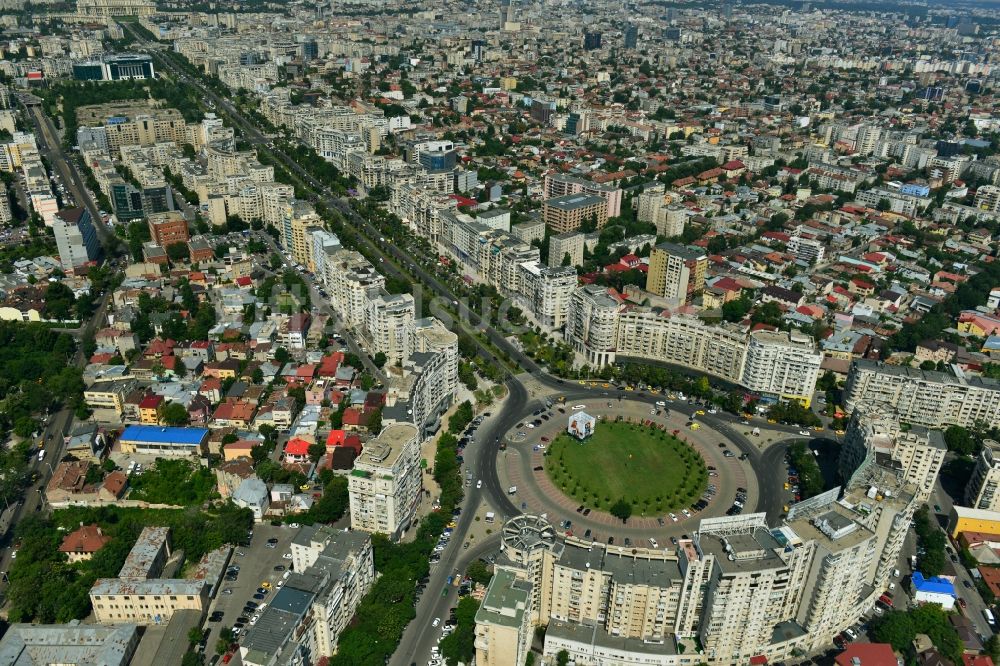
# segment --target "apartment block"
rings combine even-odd
[[[577,232],[566,232],[553,235],[549,238],[549,244],[548,267],[554,267],[566,265],[571,266],[577,266],[582,265],[584,256],[584,242],[585,234]]]
[[[570,298],[564,334],[566,342],[585,358],[585,362],[593,367],[602,367],[614,362],[616,351],[617,329],[619,313],[622,308],[622,302],[605,287],[597,285],[586,285],[575,290]]]
[[[292,541],[294,572],[288,575],[283,585],[274,594],[269,606],[261,614],[259,621],[248,629],[240,645],[241,661],[248,666],[271,666],[277,663],[317,663],[335,654],[339,637],[353,617],[361,600],[374,583],[375,573],[370,535],[360,531],[338,530],[325,525],[302,527]]]
[[[851,410],[863,403],[882,403],[894,409],[901,421],[930,428],[944,428],[951,424],[969,428],[981,422],[990,427],[1000,426],[1000,382],[981,376],[968,376],[957,366],[951,366],[951,372],[926,371],[902,366],[896,366],[862,359],[853,361],[844,391],[845,405]]]
[[[920,500],[926,501],[932,493],[947,450],[941,431],[914,426],[904,430],[895,414],[880,405],[863,404],[855,408],[847,428],[840,456],[841,478],[850,478],[869,456],[882,456],[893,461],[900,471],[904,480],[919,489],[917,495]]]
[[[577,230],[587,223],[593,221],[596,225],[596,229],[604,226],[608,220],[607,207],[604,199],[598,196],[579,194],[573,194],[553,198],[544,201],[542,216],[547,226],[555,233],[559,234]]]
[[[994,440],[988,439],[983,442],[983,446],[976,458],[976,463],[965,490],[965,502],[970,508],[995,512],[1000,511],[1000,495],[997,491],[1000,486],[1000,444]]]
[[[353,469],[348,478],[350,499],[351,523],[354,528],[385,534],[397,541],[409,527],[413,518],[422,488],[422,472],[419,465],[420,454],[418,429],[411,424],[397,423],[385,427],[377,438],[368,443],[360,456],[355,459]]]
[[[539,262],[526,262],[519,265],[522,287],[517,299],[519,306],[530,312],[537,323],[549,330],[557,330],[563,327],[567,317],[571,295],[578,285],[577,269],[571,266],[549,267],[542,266]]]
[[[547,173],[543,182],[543,191],[546,198],[555,198],[569,195],[582,194],[601,197],[606,203],[606,218],[620,216],[623,192],[621,188],[611,184],[600,183],[560,173]]]
[[[632,308],[621,312],[618,322],[615,347],[617,355],[673,363],[711,374],[735,383],[740,381],[744,365],[747,346],[747,332],[745,328],[734,324],[711,325],[694,316],[674,314],[641,308]]]
[[[511,664],[522,664],[530,650],[533,634],[531,618],[532,587],[530,581],[517,579],[511,571],[498,569],[491,580],[476,616],[475,636],[476,664],[484,666],[507,666]]]
[[[368,291],[365,318],[365,327],[371,346],[372,353],[384,353],[390,365],[400,365],[411,354],[410,333],[415,316],[415,306],[413,296],[409,294],[390,294],[380,287],[373,287]]]
[[[664,243],[653,248],[650,255],[646,286],[648,291],[678,304],[691,302],[694,295],[701,292],[704,287],[705,277],[708,262],[706,254],[699,248],[692,248],[672,243]]]
[[[100,244],[94,224],[89,211],[82,207],[60,210],[54,217],[52,224],[61,265],[64,271],[71,274],[76,270],[86,266],[96,261],[100,254]]]
[[[807,407],[811,404],[823,356],[816,349],[813,339],[796,331],[789,332],[773,331],[755,331],[750,335],[741,383],[747,389],[763,396],[784,400],[794,400]]]

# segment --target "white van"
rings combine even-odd
[[[508,490],[508,495],[512,495],[516,494],[517,490],[517,486],[510,486]]]

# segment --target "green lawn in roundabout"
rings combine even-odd
[[[692,505],[705,490],[708,477],[704,460],[695,450],[666,431],[637,423],[597,421],[594,434],[582,441],[565,433],[555,438],[546,451],[544,468],[550,479],[565,493],[587,507],[608,512],[622,500],[631,505],[631,514],[651,516],[678,510]]]

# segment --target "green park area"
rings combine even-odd
[[[707,483],[707,469],[701,456],[688,445],[663,430],[635,424],[598,421],[594,434],[582,441],[565,433],[554,440],[546,453],[545,469],[552,481],[568,495],[587,507],[609,512],[624,519],[633,514],[651,516],[691,506],[703,492]]]

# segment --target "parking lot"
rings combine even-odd
[[[205,626],[210,632],[206,645],[206,653],[214,654],[215,645],[220,627],[233,627],[243,615],[243,608],[248,600],[258,604],[269,602],[278,588],[278,582],[291,566],[291,559],[283,559],[283,555],[290,553],[290,542],[298,530],[285,525],[272,526],[268,521],[254,526],[254,532],[250,545],[237,547],[230,562],[230,567],[240,567],[236,581],[223,579],[220,589],[210,605],[207,617],[218,611],[222,612],[221,621],[207,621]],[[263,582],[268,582],[272,587],[264,599],[253,599],[254,595]],[[246,625],[237,640],[250,628]],[[276,566],[284,567],[284,571],[274,571]],[[269,539],[277,539],[277,543],[269,544]]]

